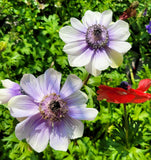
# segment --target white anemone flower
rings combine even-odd
[[[97,76],[102,72],[100,71],[107,69],[110,65],[113,69],[118,67],[122,64],[123,60],[123,56],[131,47],[131,45],[127,42],[125,42],[128,38],[130,36],[128,23],[122,20],[119,20],[115,22],[112,22],[112,14],[113,14],[111,10],[107,10],[102,13],[98,12],[93,12],[89,10],[88,9],[82,19],[82,23],[77,19],[76,18],[72,18],[70,19],[71,23],[72,26],[66,26],[62,28],[59,32],[60,38],[66,43],[63,49],[63,51],[67,53],[68,55],[69,64],[73,67],[80,67],[85,66],[87,71],[92,74],[92,75]]]

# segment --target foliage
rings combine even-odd
[[[133,85],[133,88],[136,88],[140,79],[151,78],[151,46],[150,36],[146,30],[145,26],[149,23],[151,12],[151,3],[147,0],[146,1],[140,0],[137,10],[137,15],[126,20],[129,23],[131,35],[128,40],[132,45],[132,49],[124,55],[124,62],[117,70],[109,68],[101,73],[99,77],[91,77],[86,85],[82,89],[88,96],[88,107],[96,108],[100,111],[97,117],[94,121],[85,122],[85,129],[83,138],[71,141],[67,152],[59,151],[54,150],[48,146],[45,151],[41,153],[35,153],[25,141],[20,141],[15,137],[14,128],[18,122],[10,115],[6,105],[0,105],[0,129],[1,133],[0,146],[0,150],[1,160],[11,159],[14,160],[39,160],[43,159],[50,160],[92,160],[149,160],[151,157],[151,108],[150,102],[135,105],[131,103],[127,105],[129,128],[129,141],[130,145],[128,149],[125,140],[125,132],[123,116],[123,106],[116,104],[108,103],[104,100],[99,103],[96,98],[96,93],[97,87],[101,84],[108,85],[114,87],[120,84],[121,81],[127,81]],[[23,74],[30,73],[38,76],[44,72],[47,68],[52,67],[61,72],[64,81],[68,74],[72,73],[84,80],[88,74],[85,69],[81,67],[77,68],[71,68],[68,62],[67,55],[62,51],[64,44],[59,37],[59,32],[60,28],[69,23],[71,17],[81,18],[84,14],[86,10],[100,11],[101,12],[108,9],[112,9],[114,13],[113,18],[116,21],[122,13],[129,7],[133,0],[105,0],[101,1],[97,0],[92,1],[84,0],[85,1],[77,0],[27,0],[0,0],[0,80],[8,78],[18,83]],[[144,9],[147,8],[147,15],[143,16]],[[149,91],[151,94],[151,87]]]

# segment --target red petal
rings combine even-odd
[[[143,92],[146,91],[150,88],[151,84],[151,79],[144,79],[140,81],[137,89],[135,90],[139,90]]]

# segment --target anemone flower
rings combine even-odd
[[[42,152],[47,146],[49,141],[50,146],[56,150],[66,151],[68,147],[70,139],[80,138],[83,134],[84,126],[80,120],[93,120],[96,116],[98,112],[96,109],[90,108],[86,108],[87,97],[85,93],[81,92],[80,89],[82,86],[82,81],[77,76],[73,75],[69,75],[62,88],[60,90],[61,74],[53,69],[47,69],[44,74],[36,78],[31,74],[25,74],[21,80],[20,85],[26,94],[13,97],[8,103],[8,107],[12,116],[18,118],[22,118],[26,117],[26,119],[22,121],[16,126],[15,131],[16,137],[20,140],[25,139],[34,150],[38,152]]]
[[[22,92],[20,88],[19,84],[16,83],[8,79],[4,79],[6,80],[1,80],[2,84],[5,88],[0,89],[0,104],[4,104],[8,102],[12,97],[22,94]]]
[[[121,20],[116,21],[115,23],[111,23],[112,21],[112,11],[110,10],[104,11],[103,13],[97,12],[93,12],[89,10],[88,9],[82,19],[82,23],[77,19],[76,18],[72,18],[70,19],[71,23],[72,26],[66,26],[60,29],[59,34],[61,39],[66,43],[63,49],[63,51],[67,53],[68,55],[68,60],[70,65],[74,67],[80,67],[85,66],[87,71],[93,75],[96,76],[100,74],[102,69],[103,71],[109,67],[107,66],[111,66],[112,68],[116,68],[122,64],[123,58],[123,54],[127,52],[131,47],[131,45],[127,42],[125,42],[128,38],[130,34],[129,31],[129,24]]]
[[[140,81],[137,89],[132,89],[130,85],[129,86],[127,82],[122,82],[119,87],[114,88],[104,85],[100,85],[99,88],[98,92],[97,90],[98,95],[97,99],[100,100],[106,99],[108,101],[106,102],[121,103],[142,103],[146,101],[151,99],[151,94],[147,93],[143,93],[148,90],[151,85],[151,79],[144,79]]]
[[[151,33],[151,22],[150,20],[149,25],[146,25],[146,29],[150,35]]]

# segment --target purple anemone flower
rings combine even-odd
[[[146,25],[146,28],[149,34],[151,34],[151,22],[150,20],[149,25]]]
[[[60,90],[61,74],[53,69],[47,69],[44,74],[36,78],[30,74],[25,74],[21,80],[20,86],[26,93],[26,95],[20,95],[12,98],[8,103],[8,107],[12,116],[18,118],[22,118],[26,117],[26,119],[21,122],[16,126],[15,131],[16,137],[20,140],[25,139],[34,150],[38,152],[42,152],[47,146],[49,141],[50,146],[56,150],[66,151],[69,145],[70,139],[74,139],[83,136],[84,124],[79,120],[93,120],[96,116],[98,112],[95,108],[86,108],[87,97],[85,93],[81,92],[80,89],[82,86],[82,81],[77,76],[73,75],[68,75],[67,79]]]
[[[5,88],[0,89],[0,104],[4,104],[8,102],[12,97],[19,95],[21,95],[21,90],[19,84],[16,83],[11,81],[12,80],[6,79],[5,80],[1,80],[2,84]]]
[[[109,65],[113,68],[120,66],[123,60],[123,54],[127,52],[131,47],[131,45],[127,42],[125,42],[128,38],[130,34],[129,31],[129,24],[121,20],[120,20],[114,23],[110,23],[112,22],[112,11],[110,10],[104,11],[103,13],[97,12],[93,12],[89,10],[88,9],[82,19],[82,23],[77,19],[76,18],[72,18],[70,19],[71,23],[72,26],[66,26],[62,28],[59,32],[60,38],[66,43],[63,49],[68,55],[69,64],[74,67],[80,67],[85,66],[87,71],[93,75],[96,76],[100,74],[102,69],[103,70],[107,69]]]

